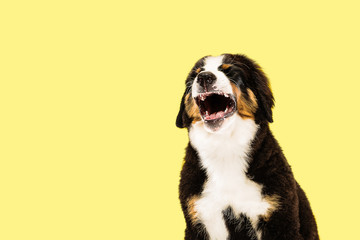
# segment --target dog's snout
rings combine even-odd
[[[209,72],[201,72],[197,77],[197,81],[201,87],[204,87],[212,85],[215,81],[216,80],[216,76],[213,73]]]

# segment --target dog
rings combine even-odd
[[[269,128],[269,123],[273,122],[272,111],[274,100],[268,79],[258,64],[244,55],[223,54],[219,56],[206,56],[195,63],[186,80],[186,88],[181,101],[180,108],[175,125],[180,128],[187,128],[189,139],[180,179],[179,196],[186,223],[185,240],[233,240],[237,239],[262,240],[315,240],[319,238],[316,222],[306,195],[295,179],[291,169],[277,141]]]

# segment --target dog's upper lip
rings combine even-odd
[[[230,94],[218,91],[213,91],[211,92],[205,92],[201,93],[196,97],[194,98],[199,98],[203,101],[204,101],[206,97],[214,94],[226,96],[224,97],[230,97],[233,95],[231,94]]]

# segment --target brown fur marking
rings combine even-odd
[[[223,64],[222,63],[221,68],[225,70],[232,66],[231,64]]]
[[[244,119],[250,118],[251,119],[255,119],[254,115],[258,106],[256,98],[253,92],[249,89],[247,89],[248,94],[250,99],[246,99],[243,95],[238,87],[233,83],[231,83],[232,88],[236,98],[238,111],[239,115]]]
[[[188,214],[192,223],[195,224],[198,220],[197,213],[195,209],[195,205],[196,201],[200,198],[197,196],[193,196],[189,198],[187,202],[188,208]]]
[[[201,118],[200,114],[199,109],[193,98],[190,98],[190,93],[188,93],[185,97],[185,109],[189,117],[194,119],[193,120],[192,123],[194,123],[201,120]]]
[[[272,216],[273,212],[277,210],[280,206],[280,197],[277,195],[273,195],[271,196],[267,196],[264,198],[270,205],[270,207],[265,215],[262,216],[264,221],[269,221],[271,216]]]

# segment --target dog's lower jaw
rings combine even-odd
[[[229,128],[230,125],[234,122],[234,118],[232,117],[228,117],[230,118],[224,118],[218,119],[211,121],[202,120],[205,130],[211,133],[219,132],[220,133],[224,131]]]

